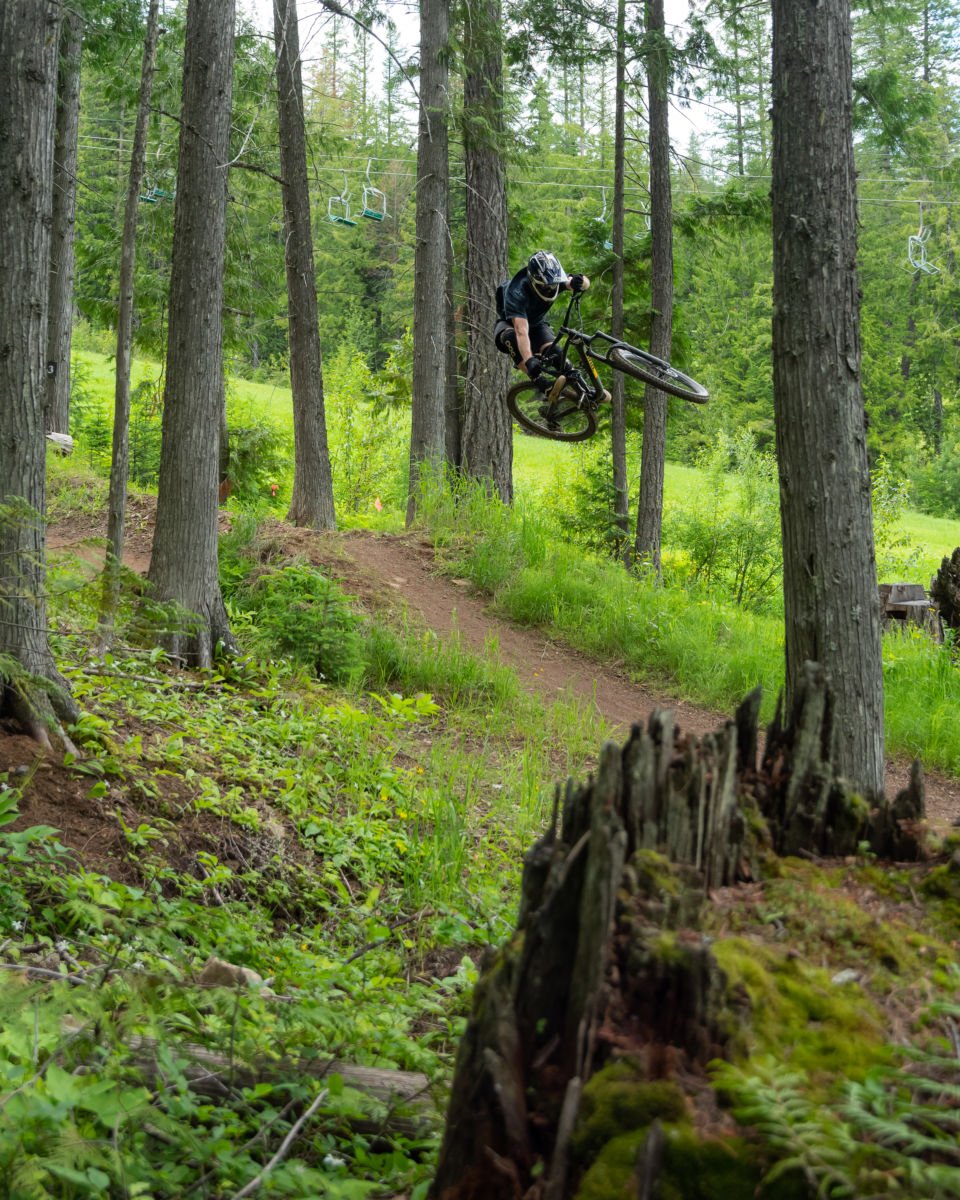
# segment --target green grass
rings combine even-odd
[[[550,504],[580,468],[582,448],[517,435],[514,442],[517,503],[513,511],[489,504],[478,493],[454,507],[442,504],[427,515],[437,546],[464,559],[455,569],[469,575],[477,587],[494,595],[504,615],[522,623],[542,626],[597,657],[625,664],[635,676],[676,697],[727,712],[758,684],[764,689],[764,717],[769,717],[782,682],[783,636],[781,620],[747,613],[706,594],[654,587],[628,578],[614,565],[590,558],[553,538],[544,519],[556,506]],[[920,754],[927,765],[960,772],[960,690],[956,687],[957,672],[944,653],[922,638],[889,637],[884,645],[888,747],[893,753]],[[896,556],[912,564],[890,568],[890,577],[927,584],[942,559],[960,544],[960,523],[906,511],[894,525],[904,544]],[[289,388],[233,379],[230,395],[280,420],[290,419]],[[668,507],[703,488],[703,474],[691,466],[666,464],[665,502]],[[383,509],[345,517],[349,521],[389,530],[402,528],[401,512],[385,491]],[[80,351],[91,388],[112,393],[112,365],[106,356]],[[136,364],[135,379],[157,373],[152,364]]]
[[[536,501],[518,502],[511,510],[488,502],[478,490],[471,489],[460,504],[442,489],[429,496],[422,515],[441,553],[449,558],[452,569],[492,595],[501,613],[518,623],[542,627],[593,656],[626,667],[633,676],[669,695],[730,714],[748,692],[759,686],[763,689],[762,719],[769,720],[783,683],[783,626],[780,618],[747,612],[717,598],[630,577],[616,563],[591,557],[557,538]],[[926,766],[960,774],[960,674],[948,651],[918,631],[884,636],[886,735],[888,753],[921,757]]]
[[[955,548],[960,545],[960,520],[934,517],[908,510],[897,521],[898,532],[906,539],[909,545],[919,551],[915,575],[909,582],[919,582],[929,589],[930,580],[940,567],[942,559],[950,556]]]

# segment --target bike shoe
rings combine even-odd
[[[547,394],[547,398],[551,402],[555,401],[560,395],[566,385],[567,378],[564,374],[559,374]]]

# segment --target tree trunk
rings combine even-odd
[[[108,504],[107,546],[101,606],[101,637],[106,645],[119,600],[119,584],[124,538],[126,496],[129,474],[129,426],[136,231],[140,195],[144,176],[147,133],[154,77],[158,31],[159,0],[150,0],[147,16],[137,116],[128,179],[121,247],[116,355],[115,396],[110,485]]]
[[[444,460],[451,468],[458,469],[461,463],[461,447],[463,416],[459,383],[460,369],[456,335],[457,313],[454,303],[454,271],[453,254],[450,250],[446,256],[446,279],[444,290],[445,352],[443,418]],[[451,196],[448,188],[447,199],[446,228],[450,230]]]
[[[71,341],[73,310],[74,249],[80,95],[81,45],[81,15],[73,8],[64,8],[60,37],[51,237],[49,309],[47,328],[45,431],[68,433],[69,429],[69,409],[71,378]]]
[[[667,89],[670,70],[665,30],[663,0],[647,0],[647,54],[652,275],[650,352],[666,361],[671,357],[673,293],[672,207],[670,168],[669,105]],[[667,401],[664,393],[646,385],[640,487],[635,548],[638,562],[647,565],[659,578],[661,571],[661,546]]]
[[[416,239],[414,269],[413,386],[409,473],[409,489],[406,522],[409,527],[415,515],[422,467],[441,468],[444,457],[444,406],[446,394],[446,349],[445,286],[451,235],[447,226],[448,194],[448,77],[449,5],[446,0],[422,0],[420,7],[420,107],[416,193]]]
[[[288,299],[289,350],[294,419],[295,469],[292,499],[287,519],[297,525],[332,530],[336,525],[331,468],[327,439],[306,153],[301,65],[296,0],[274,0],[278,103],[285,234],[285,259]]]
[[[175,602],[196,618],[189,626],[163,635],[162,640],[174,656],[202,667],[210,667],[218,642],[228,649],[235,648],[218,580],[217,544],[219,424],[223,393],[222,318],[227,186],[234,37],[234,0],[188,0],[177,188],[171,273],[167,369],[156,524],[149,574],[155,600]]]
[[[56,669],[48,640],[45,573],[44,513],[45,509],[44,358],[47,330],[58,47],[62,5],[34,0],[6,0],[0,9],[0,225],[4,238],[4,259],[0,285],[0,613],[0,664],[7,657],[18,665],[0,667],[0,715],[10,713],[47,747],[54,715],[70,721],[78,714],[66,684]],[[27,676],[48,680],[56,688],[48,694]]]
[[[856,271],[856,224],[849,0],[821,0],[814,18],[808,7],[791,0],[773,0],[773,87],[774,391],[783,537],[787,706],[794,705],[808,660],[823,665],[832,694],[837,768],[870,798],[882,792],[884,773],[883,696],[880,613],[875,564],[865,418],[860,376],[859,298]]]
[[[467,244],[466,253],[466,329],[467,349],[462,456],[464,471],[475,478],[486,480],[504,503],[512,503],[512,424],[505,400],[510,371],[509,359],[493,345],[492,332],[496,319],[494,299],[497,285],[508,276],[506,182],[502,146],[504,136],[501,7],[500,0],[488,0],[468,10],[465,20],[464,140]]]
[[[624,261],[625,189],[625,85],[626,63],[626,0],[618,0],[615,87],[614,180],[612,229],[613,263],[611,305],[611,332],[614,337],[622,339],[624,332]],[[611,447],[614,496],[614,519],[621,533],[618,553],[622,553],[628,566],[631,557],[629,543],[629,486],[627,472],[625,382],[621,372],[614,371],[611,380]]]

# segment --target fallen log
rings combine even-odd
[[[322,1080],[338,1075],[346,1087],[356,1090],[384,1107],[382,1116],[351,1116],[343,1119],[357,1132],[423,1137],[436,1129],[438,1114],[429,1079],[421,1073],[361,1066],[330,1057],[302,1058],[295,1059],[259,1057],[248,1063],[239,1063],[197,1044],[162,1042],[156,1039],[136,1035],[127,1041],[135,1067],[154,1086],[164,1078],[171,1062],[176,1063],[191,1091],[214,1100],[222,1100],[259,1083],[275,1083],[298,1079]]]

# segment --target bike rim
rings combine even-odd
[[[528,383],[514,386],[508,395],[509,406],[520,427],[536,435],[560,441],[579,441],[590,437],[596,430],[596,421],[592,412],[580,405],[578,392],[567,388],[553,404],[548,403],[545,396],[535,384]]]
[[[615,347],[610,353],[611,364],[665,392],[694,403],[706,403],[709,398],[709,391],[691,377],[667,364],[661,365],[631,351],[625,350],[621,347]]]

